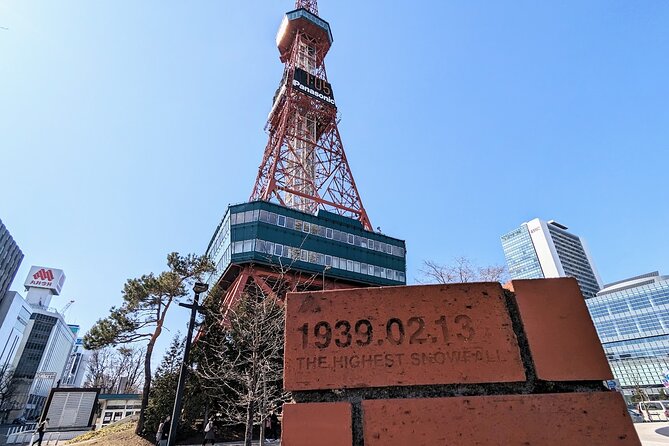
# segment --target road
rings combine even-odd
[[[669,422],[651,422],[649,423],[636,423],[635,427],[643,446],[669,446]]]

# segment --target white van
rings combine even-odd
[[[636,403],[635,408],[637,410],[643,415],[645,421],[669,421],[669,401],[644,401],[642,402]]]

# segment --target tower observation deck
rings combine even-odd
[[[283,76],[274,96],[266,127],[269,136],[249,202],[229,207],[210,241],[206,253],[216,264],[216,271],[207,279],[212,289],[216,284],[227,292],[222,306],[228,308],[235,304],[249,287],[277,297],[288,291],[406,284],[406,259],[405,242],[373,231],[349,166],[338,129],[338,113],[332,85],[328,81],[325,66],[325,58],[333,43],[333,36],[329,23],[318,17],[317,0],[296,0],[295,9],[284,15],[276,39],[280,59],[284,64]]]

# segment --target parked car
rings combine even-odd
[[[645,421],[665,421],[669,420],[669,401],[644,401],[635,404],[634,410],[641,413]]]
[[[638,411],[633,409],[628,408],[628,412],[630,416],[630,417],[634,423],[640,423],[644,422],[644,418],[642,414]]]
[[[23,425],[27,424],[27,421],[25,417],[21,416],[12,421],[12,424],[17,425]]]

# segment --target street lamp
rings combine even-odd
[[[322,276],[323,280],[322,290],[325,290],[325,275],[327,270],[331,269],[331,266],[325,266],[323,270]]]
[[[189,304],[179,303],[179,306],[191,309],[191,312],[187,335],[185,342],[184,353],[175,399],[168,440],[168,446],[173,446],[176,441],[178,427],[178,423],[180,419],[183,393],[188,373],[189,363],[189,355],[191,346],[191,342],[197,311],[202,308],[199,304],[199,296],[208,290],[208,284],[196,282],[193,288],[195,294],[193,304]]]

